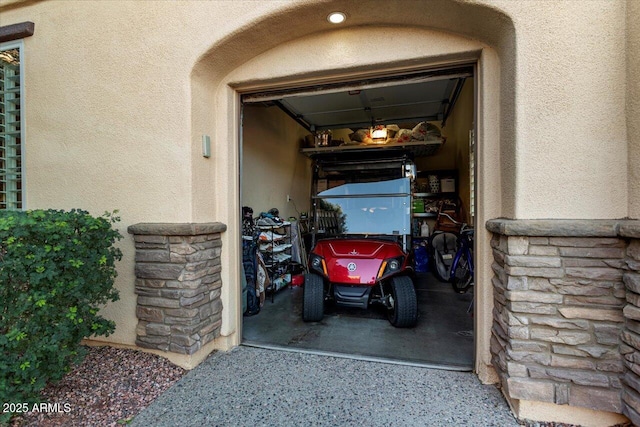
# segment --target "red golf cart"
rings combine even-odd
[[[380,304],[385,308],[390,322],[395,327],[413,327],[417,321],[418,313],[416,292],[411,278],[413,271],[409,263],[408,249],[410,245],[411,225],[411,181],[415,168],[408,158],[402,156],[395,158],[346,161],[316,161],[314,189],[313,239],[303,291],[303,320],[313,322],[322,320],[327,301],[340,306],[368,309],[372,304]]]

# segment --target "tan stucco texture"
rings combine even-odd
[[[0,0],[0,26],[32,20],[36,33],[25,40],[26,208],[85,208],[96,214],[118,209],[122,218],[121,229],[139,222],[223,222],[229,227],[223,235],[223,347],[238,344],[242,317],[239,311],[240,113],[239,92],[427,68],[464,62],[476,64],[478,171],[477,330],[476,367],[482,380],[492,381],[488,346],[493,296],[489,236],[482,226],[489,218],[615,218],[640,216],[640,130],[639,126],[640,8],[637,1],[611,0],[576,1],[564,0],[433,0],[426,2],[409,0],[173,1],[30,1]],[[104,313],[118,323],[117,331],[108,340],[131,345],[135,339],[134,249],[129,235],[119,243],[124,253],[117,282],[122,300],[105,308]],[[345,11],[348,20],[337,28],[324,19],[333,10]],[[202,134],[211,136],[212,157],[202,157]]]

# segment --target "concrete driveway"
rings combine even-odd
[[[475,374],[365,361],[242,346],[230,352],[215,353],[166,392],[132,421],[132,426],[346,426],[518,426],[499,390],[495,386],[481,385]]]

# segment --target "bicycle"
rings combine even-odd
[[[438,215],[443,215],[455,224],[460,225],[461,227],[457,237],[456,245],[457,249],[450,267],[448,279],[456,293],[466,293],[474,284],[473,242],[474,234],[474,229],[470,227],[465,223],[457,221],[449,215],[441,211]]]

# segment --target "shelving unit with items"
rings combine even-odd
[[[443,203],[459,205],[458,186],[458,171],[454,169],[444,170],[422,171],[418,173],[412,194],[412,233],[414,237],[424,236],[422,224],[426,221],[431,232],[441,206]]]
[[[284,222],[274,225],[256,225],[260,232],[258,235],[258,250],[260,251],[269,275],[269,284],[266,289],[266,293],[271,293],[272,301],[276,292],[287,286],[291,283],[291,270],[290,272],[292,254],[291,231],[291,222]]]

